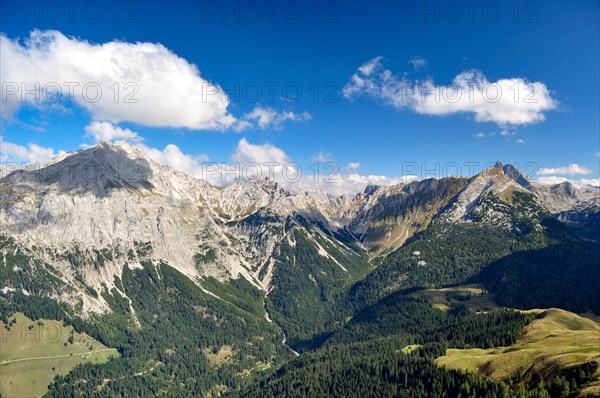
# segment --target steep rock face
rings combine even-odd
[[[506,175],[502,164],[499,164],[486,170],[470,179],[466,187],[460,193],[444,213],[443,217],[451,222],[468,222],[472,220],[474,216],[483,216],[481,206],[490,203],[485,200],[491,197],[496,197],[507,203],[511,203],[514,192],[529,192],[515,181],[510,175]],[[508,222],[505,216],[505,212],[499,207],[494,207],[487,205],[485,211],[485,216],[490,222],[494,222],[498,225]]]
[[[193,260],[203,239],[214,243],[225,237],[218,212],[222,190],[187,175],[159,165],[148,159],[136,148],[125,143],[103,144],[75,154],[38,170],[16,172],[3,179],[0,201],[0,217],[4,232],[28,246],[43,247],[57,252],[76,250],[81,252],[119,248],[125,260],[119,261],[117,255],[105,263],[104,270],[109,269],[108,274],[120,275],[125,262],[135,267],[136,259],[126,255],[129,251],[136,253],[140,245],[148,244],[151,260],[166,261],[191,278],[203,276],[236,277],[240,274],[253,280],[238,252],[225,252],[218,268],[206,263],[198,268]],[[111,276],[87,272],[86,281],[91,287],[99,287],[100,280],[112,287]],[[206,239],[198,235],[200,231],[208,232]]]
[[[356,215],[349,226],[349,230],[358,237],[365,247],[381,254],[393,251],[401,246],[416,233],[426,229],[431,221],[438,211],[449,203],[451,199],[465,187],[467,182],[467,178],[446,178],[440,180],[432,179],[417,181],[408,184],[389,187],[368,187],[356,200],[360,202]]]
[[[600,197],[595,197],[587,201],[578,203],[569,210],[562,212],[558,214],[558,219],[562,221],[575,222],[584,222],[588,221],[595,222],[600,222]]]
[[[507,164],[505,165],[498,161],[495,166],[502,169],[504,175],[513,180],[522,187],[526,189],[530,190],[532,186],[530,181],[515,167],[513,165]]]

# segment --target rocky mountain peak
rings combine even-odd
[[[495,164],[477,175],[473,177],[473,181],[491,178],[490,183],[504,181],[507,179],[511,180],[516,183],[521,187],[530,190],[531,188],[531,183],[519,169],[511,164],[505,164],[498,160]]]
[[[575,197],[577,193],[577,188],[571,183],[567,181],[560,183],[553,186],[550,189],[556,192],[560,192],[570,197]]]
[[[521,186],[527,189],[531,189],[531,184],[529,180],[514,166],[510,164],[502,165],[502,169],[505,175],[510,178],[516,182]]]
[[[105,142],[89,148],[73,153],[68,156],[63,155],[38,168],[19,170],[5,177],[2,182],[4,183],[52,186],[63,192],[90,192],[99,197],[105,197],[112,189],[121,188],[147,190],[153,188],[150,180],[157,165],[148,160],[140,150],[124,142],[114,144]]]
[[[380,187],[381,186],[370,184],[366,186],[363,192],[365,196],[369,196],[375,193]]]

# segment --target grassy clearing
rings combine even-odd
[[[227,345],[223,345],[225,346],[220,347],[219,351],[215,354],[211,350],[207,349],[203,350],[203,351],[207,358],[210,363],[214,366],[218,366],[226,362],[234,355],[234,351],[232,347]]]
[[[10,327],[0,321],[0,394],[4,397],[24,397],[41,396],[47,391],[47,387],[52,381],[56,374],[65,374],[79,364],[88,362],[95,363],[105,363],[109,357],[119,354],[115,350],[109,349],[94,339],[84,334],[75,333],[71,326],[64,326],[62,322],[49,320],[32,321],[19,312],[9,318]]]
[[[439,365],[451,368],[473,371],[498,381],[507,379],[517,374],[523,375],[523,381],[527,382],[539,376],[548,381],[555,376],[559,370],[572,366],[594,361],[600,364],[600,324],[567,311],[556,309],[543,310],[544,317],[533,322],[524,329],[516,344],[509,347],[493,349],[448,349],[445,356],[441,357],[436,360]],[[596,380],[588,385],[581,394],[600,394],[600,367],[596,374]]]
[[[413,292],[408,296],[427,300],[440,309],[446,311],[452,306],[458,304],[463,304],[472,309],[480,311],[490,311],[501,307],[495,303],[493,294],[484,289],[482,289],[480,285],[473,284],[439,289],[430,289]]]
[[[400,350],[396,350],[396,352],[401,352],[404,354],[409,354],[415,350],[421,347],[421,345],[417,344],[411,344],[413,345],[408,345],[404,347]]]

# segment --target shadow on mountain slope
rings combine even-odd
[[[571,241],[552,245],[541,249],[520,251],[514,252],[492,263],[474,278],[474,282],[482,282],[489,289],[496,293],[496,299],[499,304],[510,307],[524,309],[556,307],[575,312],[584,312],[591,310],[600,314],[600,257],[581,242]]]
[[[64,193],[76,194],[89,192],[98,198],[103,198],[109,195],[112,190],[118,188],[137,190],[154,188],[150,181],[153,174],[150,163],[143,157],[132,158],[131,153],[119,146],[105,143],[85,151],[79,152],[41,168],[28,168],[15,171],[0,181],[3,186],[2,195],[3,199],[9,200],[9,196],[25,193],[29,190],[28,185],[35,184],[49,187],[55,185]]]

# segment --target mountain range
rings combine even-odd
[[[19,170],[0,180],[0,215],[4,238],[11,238],[34,258],[52,264],[57,270],[56,276],[81,293],[91,289],[112,288],[114,276],[120,276],[125,265],[138,266],[141,248],[147,248],[144,259],[169,264],[202,286],[202,278],[213,277],[221,281],[242,277],[259,289],[269,291],[276,286],[272,279],[277,264],[272,255],[283,241],[293,245],[295,232],[303,233],[318,254],[336,263],[340,270],[348,272],[336,257],[366,255],[380,257],[393,252],[436,221],[458,224],[478,222],[506,229],[517,228],[508,215],[515,194],[531,195],[535,203],[562,221],[575,226],[600,223],[600,191],[597,187],[579,186],[566,182],[549,187],[531,183],[513,166],[499,163],[473,178],[452,177],[419,181],[391,186],[368,186],[365,191],[351,198],[316,192],[290,192],[269,178],[218,187],[157,163],[145,156],[141,150],[125,142],[103,143],[85,150],[61,156],[34,170]],[[68,261],[68,255],[76,252],[82,262],[104,255],[103,267],[80,270]],[[83,311],[107,311],[106,302],[83,294]],[[498,198],[497,205],[489,206],[489,198]],[[67,299],[58,289],[54,294]],[[2,286],[6,288],[23,288],[19,286]]]
[[[335,196],[323,192],[288,190],[269,178],[216,186],[155,162],[136,147],[124,142],[105,142],[81,151],[63,154],[43,166],[19,169],[0,179],[0,270],[1,296],[8,301],[25,303],[36,298],[54,303],[71,318],[92,324],[97,337],[120,347],[127,357],[122,329],[147,331],[156,322],[146,296],[156,289],[157,314],[165,309],[169,292],[198,289],[203,304],[188,302],[192,312],[220,324],[234,314],[247,325],[253,321],[269,350],[284,349],[286,359],[320,345],[351,318],[399,292],[477,282],[495,293],[500,304],[514,308],[559,307],[578,312],[600,311],[600,282],[588,275],[599,275],[598,252],[600,245],[600,188],[566,182],[548,187],[530,181],[512,165],[499,163],[475,176],[428,179],[390,186],[369,186],[355,197]],[[214,343],[210,348],[218,351],[222,345]],[[112,332],[98,325],[113,325]]]

